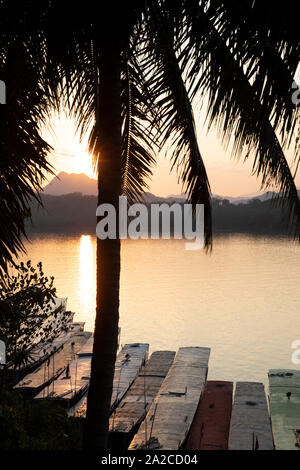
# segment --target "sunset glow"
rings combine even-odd
[[[197,123],[197,130],[200,149],[205,163],[213,194],[225,196],[241,196],[258,193],[261,189],[261,180],[252,174],[252,162],[250,158],[247,162],[230,158],[230,151],[225,151],[220,142],[215,131],[211,131],[208,135],[202,124],[203,117],[201,114]],[[58,174],[63,171],[67,173],[83,173],[92,178],[96,178],[96,174],[93,170],[92,156],[87,152],[89,131],[85,134],[81,141],[79,134],[76,130],[76,122],[64,113],[54,113],[49,126],[44,126],[41,130],[42,137],[53,147],[48,159]],[[150,193],[165,197],[171,194],[178,194],[182,193],[182,187],[178,180],[178,176],[175,171],[170,173],[171,165],[170,160],[161,152],[157,157],[157,164],[153,169],[152,179],[148,182]],[[300,184],[300,172],[295,179],[298,188]],[[293,169],[292,158],[289,151],[287,156]]]
[[[53,148],[49,156],[49,160],[56,170],[57,174],[62,171],[69,173],[83,173],[92,178],[96,178],[96,174],[93,170],[92,155],[87,151],[88,147],[88,139],[89,131],[81,140],[78,132],[76,130],[76,122],[63,113],[53,113],[50,122],[41,129],[41,135]]]
[[[93,170],[92,159],[92,155],[91,155],[86,151],[85,151],[80,148],[77,149],[79,150],[75,153],[74,151],[74,155],[72,158],[72,173],[84,173],[91,178],[95,177],[95,174]]]

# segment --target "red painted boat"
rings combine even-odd
[[[232,406],[233,383],[224,381],[207,381],[203,395],[200,401],[190,429],[185,448],[187,450],[226,450],[228,447],[228,443]]]

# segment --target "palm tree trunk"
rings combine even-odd
[[[107,450],[109,417],[115,362],[118,344],[119,296],[120,261],[120,241],[118,237],[118,222],[117,224],[117,239],[97,240],[97,282],[96,313],[93,356],[92,360],[90,385],[87,404],[87,412],[84,436],[84,449],[99,450]],[[120,96],[121,86],[120,78],[121,68],[120,49],[113,38],[106,38],[105,45],[102,50],[100,62],[100,83],[98,97],[96,122],[99,121],[99,134],[101,150],[98,178],[98,204],[109,203],[115,207],[118,221],[118,199],[121,189],[121,100]]]

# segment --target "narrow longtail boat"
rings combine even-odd
[[[69,408],[81,398],[86,392],[89,385],[91,362],[93,347],[93,334],[91,334],[89,338],[80,350],[76,358],[71,362],[67,366],[64,373],[54,380],[50,388],[50,392],[45,394],[44,390],[40,392],[36,395],[35,400],[47,399],[56,404],[60,404],[68,408]]]
[[[80,325],[78,325],[78,331],[74,330],[74,334],[68,336],[66,341],[59,350],[51,355],[47,361],[46,361],[35,370],[23,378],[18,384],[14,386],[14,389],[22,392],[27,398],[32,398],[47,387],[43,394],[49,394],[51,389],[49,388],[55,379],[57,378],[66,370],[67,364],[74,360],[76,355],[92,334],[88,332],[80,331]]]
[[[270,411],[275,450],[300,450],[300,371],[287,369],[273,369],[268,372],[269,384]]]
[[[29,351],[30,357],[30,361],[25,365],[20,368],[15,369],[12,362],[8,362],[6,366],[6,378],[12,387],[15,385],[27,375],[31,373],[37,369],[55,353],[61,349],[65,343],[69,341],[70,337],[79,331],[84,331],[84,322],[73,322],[74,312],[65,312],[60,314],[63,315],[66,321],[66,328],[51,341],[42,341],[34,343]]]
[[[208,363],[210,352],[210,348],[196,347],[184,347],[179,349],[165,379],[144,420],[129,447],[129,450],[138,450],[142,449],[155,450],[174,450],[181,449],[185,442],[199,402],[204,390],[208,371]]]
[[[41,342],[36,344],[32,349],[30,353],[33,362],[29,367],[30,370],[33,370],[45,361],[53,354],[57,352],[70,338],[79,331],[83,331],[84,327],[84,322],[72,322],[72,317],[70,317],[70,321],[67,326],[66,330],[61,332],[52,342]],[[70,314],[74,315],[74,312],[70,312]]]
[[[148,355],[149,345],[142,343],[133,343],[129,344],[125,344],[118,354],[116,359],[114,376],[112,397],[111,398],[111,412],[113,411],[129,388],[134,381]],[[69,415],[79,418],[86,418],[87,396],[84,396],[82,400],[69,410]]]
[[[190,429],[189,434],[185,448],[187,450],[226,450],[228,447],[228,442],[231,416],[232,406],[233,382],[217,381],[207,381],[202,398],[199,403],[197,411]]]
[[[266,397],[263,383],[251,382],[237,382],[232,410],[232,414],[230,427],[229,442],[228,446],[229,450],[272,450],[274,449],[270,419]]]
[[[150,358],[141,369],[139,373],[127,392],[114,410],[110,418],[109,427],[110,432],[109,439],[109,447],[121,451],[127,449],[131,440],[145,416],[159,390],[162,383],[172,363],[175,356],[175,351],[157,351],[152,354]]]
[[[80,401],[88,391],[91,368],[91,362],[93,350],[93,334],[80,351],[76,359],[71,362],[65,373],[60,376],[53,382],[50,393],[46,395],[41,392],[37,395],[35,399],[47,399],[61,404],[69,409],[69,414],[78,417],[84,417],[86,410],[86,399]],[[133,343],[124,346],[118,355],[115,368],[114,386],[112,400],[112,407],[116,406],[134,380],[140,369],[143,362],[147,358],[149,344]]]

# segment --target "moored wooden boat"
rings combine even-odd
[[[119,451],[127,449],[133,436],[146,414],[150,406],[158,392],[163,381],[166,376],[175,356],[175,351],[155,351],[151,356],[139,373],[135,380],[114,411],[111,416],[109,425],[110,433],[110,447]]]
[[[111,401],[111,406],[112,410],[116,407],[135,379],[142,366],[142,365],[148,356],[149,344],[143,343],[131,343],[124,346],[118,355],[115,366],[115,371],[113,385],[113,389]]]
[[[166,377],[143,422],[129,447],[130,450],[148,449],[151,450],[176,450],[182,448],[187,436],[190,426],[192,422],[201,396],[204,390],[208,369],[208,363],[210,352],[210,348],[192,347],[184,347],[179,349]]]
[[[86,392],[89,385],[91,361],[93,350],[93,333],[82,347],[82,354],[80,350],[76,358],[67,367],[65,373],[61,375],[53,381],[50,392],[46,394],[42,390],[35,398],[35,400],[47,399],[55,403],[58,403],[68,408],[69,408],[81,398]]]
[[[113,411],[129,388],[135,379],[148,355],[149,345],[144,343],[132,343],[130,344],[125,344],[117,356],[115,365],[115,369],[111,402],[111,410]],[[87,399],[85,396],[74,408],[70,410],[70,415],[80,418],[85,418],[86,412]]]
[[[49,357],[60,349],[70,337],[79,331],[82,331],[84,323],[82,322],[71,322],[74,312],[70,312],[70,321],[67,326],[66,330],[61,332],[52,342],[41,342],[36,344],[32,349],[30,353],[33,362],[30,366],[31,371],[49,358]]]
[[[287,369],[273,369],[268,372],[269,382],[270,411],[275,450],[299,450],[300,436],[300,371]]]
[[[200,400],[197,411],[190,429],[189,434],[185,448],[187,450],[226,450],[228,447],[228,441],[230,425],[232,406],[233,383],[222,381],[207,381],[202,398]]]
[[[274,450],[270,419],[267,404],[264,387],[263,383],[251,382],[237,382],[233,404],[228,446],[229,450]]]
[[[70,337],[79,331],[83,331],[84,327],[84,322],[71,322],[75,312],[71,312],[68,316],[68,321],[67,328],[50,342],[45,341],[37,343],[30,349],[30,362],[22,367],[15,370],[12,362],[8,362],[6,366],[6,379],[11,386],[15,385],[27,375],[33,372],[38,368],[54,354],[60,350]]]
[[[48,304],[49,311],[47,315],[43,320],[41,326],[42,329],[46,329],[47,327],[51,326],[55,328],[59,327],[64,323],[67,327],[72,321],[73,323],[74,312],[66,311],[67,302],[67,298],[59,298],[57,297],[52,301]],[[38,337],[33,337],[31,345],[32,349],[33,350],[42,343],[40,342]],[[36,314],[37,318],[41,313],[42,315],[42,311],[40,308]],[[22,336],[17,340],[22,344]]]
[[[50,393],[49,387],[53,382],[57,378],[64,372],[68,364],[73,360],[80,349],[89,338],[92,333],[80,331],[80,324],[78,327],[78,331],[74,330],[74,334],[68,336],[66,341],[58,351],[51,355],[51,357],[31,373],[25,376],[19,383],[15,385],[14,389],[22,392],[27,397],[32,398],[42,390],[43,390],[46,395]],[[47,391],[43,389],[47,387]]]

